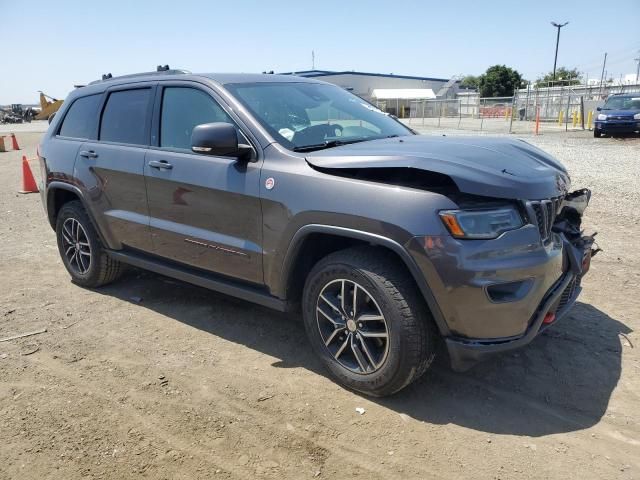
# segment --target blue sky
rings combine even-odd
[[[548,22],[571,22],[562,31],[558,64],[575,67],[593,77],[599,77],[603,53],[609,53],[607,70],[611,76],[635,72],[636,64],[633,59],[640,55],[640,0],[618,0],[614,2],[557,0],[413,1],[260,0],[96,1],[60,0],[56,1],[0,0],[3,46],[0,62],[0,104],[37,102],[37,89],[62,98],[77,84],[84,84],[110,71],[114,75],[153,70],[157,64],[167,64],[196,72],[211,71],[259,72],[265,70],[285,71],[311,69],[311,50],[316,53],[316,69],[350,70],[443,77],[459,74],[479,74],[492,64],[505,64],[517,69],[530,80],[552,69],[556,30]]]

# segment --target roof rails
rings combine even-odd
[[[103,74],[101,79],[90,82],[89,85],[91,85],[111,80],[132,78],[145,76],[156,75],[186,74],[190,74],[191,72],[186,70],[178,69],[172,69],[167,65],[158,65],[155,72],[144,72],[119,76],[114,77],[111,73]]]

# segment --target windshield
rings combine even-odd
[[[640,110],[640,95],[636,97],[628,97],[616,96],[608,98],[602,110]]]
[[[238,99],[274,137],[279,143],[291,150],[304,151],[381,138],[412,135],[411,130],[367,102],[337,86],[312,83],[255,83],[253,84],[235,84],[226,86]]]

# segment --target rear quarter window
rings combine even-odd
[[[146,132],[146,123],[151,92],[149,88],[115,91],[110,94],[103,112],[100,130],[99,140],[121,143],[141,145],[147,145]]]
[[[101,94],[94,94],[76,99],[72,104],[64,118],[58,134],[61,136],[80,139],[87,139],[94,135],[99,106],[101,99]]]

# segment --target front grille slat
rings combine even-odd
[[[530,222],[535,223],[538,228],[542,242],[546,243],[550,240],[552,231],[553,224],[557,215],[562,202],[562,197],[545,200],[529,201],[527,203],[527,209],[530,213]]]

